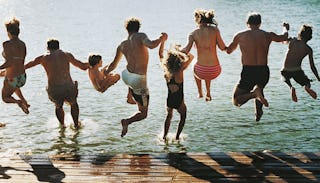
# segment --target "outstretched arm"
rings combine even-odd
[[[161,42],[161,41],[165,39],[164,35],[165,36],[163,32],[160,37],[158,39],[151,41],[146,35],[145,37],[142,42],[143,42],[144,45],[151,49],[156,48]]]
[[[311,48],[310,49],[308,56],[309,54],[309,60],[310,66],[312,71],[316,77],[319,82],[320,80],[320,78],[316,67],[314,63],[313,54],[313,52]]]
[[[189,53],[191,49],[194,42],[194,39],[191,33],[188,38],[188,43],[187,44],[181,51],[185,53]]]
[[[24,69],[28,69],[35,66],[39,64],[41,64],[41,60],[43,59],[43,56],[40,56],[34,59],[35,60],[28,62],[27,65],[26,63],[24,67],[26,68]]]
[[[108,74],[115,69],[120,61],[123,54],[121,50],[121,45],[119,45],[117,49],[116,54],[113,60],[106,69],[106,65],[104,68],[104,73],[105,75]]]
[[[226,52],[229,54],[231,54],[237,47],[239,43],[239,36],[237,35],[235,36],[234,36],[233,40],[228,47],[225,48]]]
[[[270,33],[271,35],[271,41],[279,42],[283,42],[288,40],[288,36],[289,24],[287,23],[283,23],[283,33],[282,35],[278,35],[272,32]]]
[[[74,57],[71,53],[66,53],[68,57],[69,62],[73,65],[83,70],[87,70],[89,67],[89,63],[85,63],[80,61],[81,60],[78,60],[75,58]]]
[[[219,29],[217,29],[217,40],[218,46],[220,50],[225,51],[227,49],[225,44],[221,36]]]

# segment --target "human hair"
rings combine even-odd
[[[20,32],[20,30],[19,28],[20,22],[17,18],[13,17],[13,18],[5,23],[5,25],[8,33],[9,32],[11,35],[18,36]]]
[[[128,32],[138,32],[140,28],[141,24],[139,19],[134,17],[130,17],[132,18],[128,18],[125,22],[125,27]]]
[[[198,24],[204,23],[207,24],[216,24],[214,20],[214,11],[212,10],[205,10],[199,9],[194,12],[195,22]]]
[[[181,69],[182,63],[186,61],[188,58],[186,54],[178,50],[177,49],[177,45],[175,49],[170,49],[167,54],[167,55],[164,59],[162,63],[162,67],[164,68],[165,76],[167,79],[171,79],[174,73],[179,72]]]
[[[247,24],[252,25],[260,25],[261,23],[261,15],[259,13],[253,12],[251,13],[249,13],[247,19]]]
[[[52,38],[48,40],[47,43],[47,48],[50,50],[55,50],[59,49],[59,41],[55,39]]]
[[[304,24],[305,25],[302,25],[298,34],[298,38],[301,39],[303,39],[307,41],[311,40],[312,36],[312,26]]]
[[[91,56],[90,54],[88,58],[89,64],[89,65],[93,67],[99,63],[102,58],[102,56],[101,55],[91,54]]]

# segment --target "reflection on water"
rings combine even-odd
[[[157,49],[151,50],[148,74],[148,82],[150,93],[150,106],[148,118],[129,127],[129,132],[125,138],[120,138],[121,128],[120,119],[129,116],[137,110],[135,106],[126,104],[127,88],[122,81],[112,87],[102,94],[95,91],[91,84],[87,73],[71,67],[72,77],[79,82],[79,98],[80,116],[83,126],[78,132],[73,130],[69,126],[62,131],[55,117],[54,106],[49,100],[45,90],[47,82],[43,68],[39,67],[27,71],[27,84],[21,89],[31,106],[29,115],[23,114],[17,106],[0,102],[0,123],[6,123],[5,127],[0,128],[0,153],[6,154],[23,153],[75,154],[175,152],[250,151],[264,150],[301,151],[319,151],[320,127],[319,100],[314,100],[300,87],[296,87],[299,103],[293,103],[286,85],[280,79],[280,71],[287,46],[279,43],[272,43],[269,54],[270,80],[264,92],[271,106],[265,109],[260,123],[255,122],[252,101],[239,108],[232,106],[231,98],[234,85],[239,79],[241,68],[239,50],[230,55],[219,51],[218,55],[222,66],[222,74],[212,83],[211,90],[214,101],[206,102],[197,98],[197,89],[193,78],[192,65],[185,72],[185,100],[188,110],[186,123],[183,132],[186,138],[177,142],[173,141],[166,143],[159,141],[158,135],[162,133],[166,112],[165,105],[167,89],[162,70],[159,64]],[[320,5],[318,1],[283,0],[239,1],[226,1],[222,0],[206,1],[191,0],[187,3],[183,0],[171,0],[157,1],[143,0],[139,1],[123,0],[65,1],[61,0],[51,1],[30,0],[22,3],[18,0],[0,1],[0,22],[10,15],[16,15],[21,21],[21,38],[27,45],[27,62],[46,51],[45,41],[50,37],[55,37],[60,40],[62,50],[71,51],[79,60],[86,61],[89,53],[94,52],[102,55],[104,66],[113,59],[118,44],[128,36],[122,24],[128,16],[136,16],[142,19],[141,31],[146,32],[151,39],[157,38],[162,31],[169,34],[168,44],[186,44],[188,35],[195,27],[193,12],[196,8],[214,9],[222,37],[228,45],[236,32],[246,28],[245,19],[248,11],[259,11],[262,15],[262,29],[278,33],[282,31],[282,20],[290,23],[289,35],[295,37],[301,24],[308,23],[314,26],[313,38],[309,43],[314,51],[315,64],[320,71],[320,16],[318,12]],[[170,132],[175,132],[180,115],[174,113]],[[303,61],[303,67],[310,78],[315,79],[307,61]],[[69,108],[66,106],[66,125],[72,125]],[[0,42],[8,39],[3,26],[0,30]],[[126,66],[123,58],[115,72],[120,73]],[[311,84],[314,91],[320,92],[320,83],[315,81]],[[196,49],[192,49],[194,56]]]
[[[58,154],[66,154],[75,155],[78,153],[79,149],[79,144],[77,139],[79,135],[80,131],[75,129],[74,134],[67,136],[65,135],[66,130],[65,128],[61,128],[59,131],[60,136],[57,139],[49,150],[50,151],[54,151]]]

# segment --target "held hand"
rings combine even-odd
[[[285,28],[287,29],[285,30],[289,30],[289,28],[290,28],[288,23],[285,22],[281,25]]]
[[[160,39],[161,39],[162,42],[166,41],[168,38],[168,37],[167,33],[162,32],[161,35]]]

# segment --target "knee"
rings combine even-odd
[[[232,100],[233,105],[239,107],[242,105],[240,104],[238,99],[234,96]]]
[[[140,111],[141,115],[142,120],[143,119],[147,118],[148,114],[148,109],[143,109]]]

